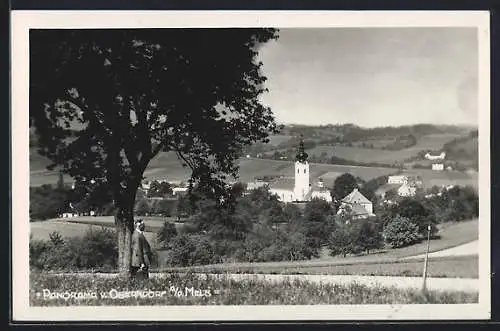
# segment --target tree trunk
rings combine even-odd
[[[134,223],[133,218],[133,208],[127,207],[117,206],[115,214],[115,222],[118,239],[118,268],[120,275],[125,276],[130,274],[131,250],[131,240]]]

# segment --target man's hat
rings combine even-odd
[[[143,223],[143,220],[142,219],[139,219],[135,220],[135,225],[140,224],[138,223]]]

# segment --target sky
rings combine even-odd
[[[310,125],[351,123],[366,127],[403,125],[420,123],[477,125],[477,100],[478,58],[477,32],[475,28],[324,28],[320,29],[280,29],[279,39],[263,45],[259,51],[259,58],[263,63],[263,73],[268,79],[265,86],[271,91],[262,97],[262,102],[272,108],[278,122],[286,124],[306,124]]]

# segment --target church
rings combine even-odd
[[[332,202],[332,197],[329,189],[325,187],[322,180],[320,179],[315,183],[311,185],[310,176],[310,169],[308,161],[308,154],[305,152],[303,139],[301,137],[296,157],[294,169],[294,176],[293,181],[288,178],[281,178],[269,184],[269,189],[271,193],[277,195],[280,201],[285,203],[292,202],[306,202],[316,198],[324,199],[328,202]]]

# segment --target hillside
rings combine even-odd
[[[417,125],[412,126],[377,128],[362,128],[352,125],[302,126],[284,126],[281,133],[270,137],[269,143],[257,143],[244,151],[245,158],[240,159],[240,180],[244,182],[252,181],[257,177],[293,176],[293,162],[299,134],[303,134],[311,161],[311,174],[313,178],[321,176],[328,180],[346,172],[350,172],[366,180],[396,172],[395,164],[399,164],[418,161],[424,151],[446,150],[450,157],[456,157],[458,161],[469,167],[477,166],[477,137],[467,128],[451,126]],[[186,181],[190,175],[190,169],[182,166],[174,153],[161,153],[151,161],[145,173],[145,177],[150,180],[167,178],[171,181]],[[46,167],[50,162],[35,151],[36,137],[32,136],[30,142],[30,185],[56,184],[58,176],[57,172],[47,171]],[[476,186],[477,176],[463,173],[439,174],[421,168],[422,178],[429,178],[429,184],[434,182],[459,180]],[[397,149],[401,144],[407,147]]]

